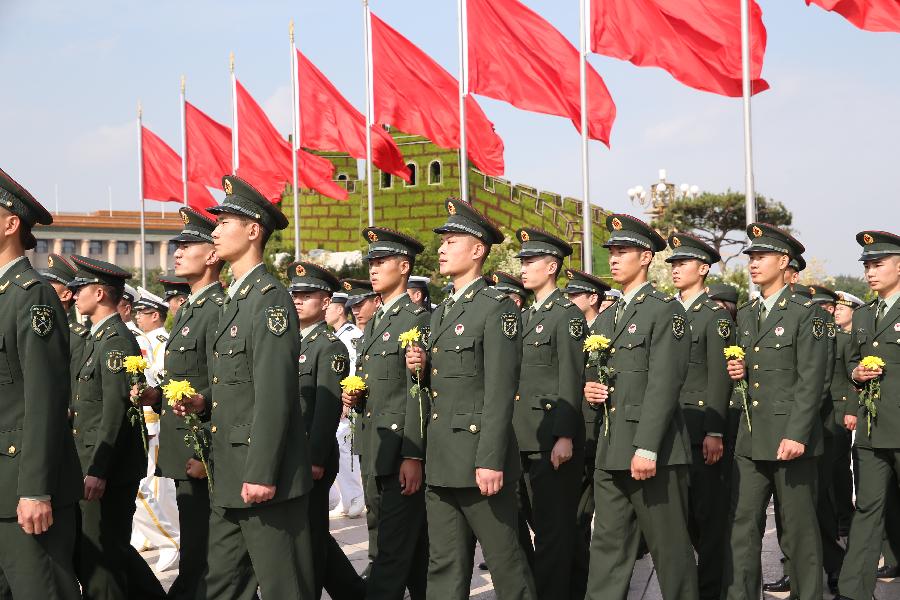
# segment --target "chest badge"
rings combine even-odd
[[[387,331],[383,333],[382,338],[383,341],[386,342],[390,339],[391,336],[389,331],[388,333]]]
[[[900,332],[900,322],[898,322],[894,324],[894,331],[896,332]]]
[[[463,324],[460,323],[455,326],[454,331],[457,336],[461,335],[464,333],[465,329]]]
[[[636,332],[637,328],[636,324],[633,323],[628,326],[627,330],[629,334],[633,334]]]
[[[181,329],[181,335],[183,336],[187,336],[190,332],[190,328],[187,326],[186,326]]]
[[[307,358],[305,354],[301,354],[299,357],[299,363],[301,364],[305,363]]]
[[[543,331],[544,327],[544,325],[542,324],[538,324],[535,328],[535,332],[537,333],[541,333]]]
[[[779,326],[780,327],[776,327],[774,331],[775,335],[780,337],[781,336],[783,335],[785,330],[784,329],[783,327]]]
[[[230,329],[230,337],[234,338],[237,337],[238,330],[238,326],[237,325],[233,325]]]

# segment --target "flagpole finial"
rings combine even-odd
[[[289,28],[290,36],[290,40],[293,44],[294,40],[294,20],[292,19],[291,18]]]
[[[229,58],[229,62],[230,68],[231,73],[234,73],[234,52],[230,52]]]
[[[180,88],[182,93],[184,93],[186,88],[186,77],[185,75],[181,75],[180,84]]]

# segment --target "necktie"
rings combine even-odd
[[[617,301],[615,317],[614,326],[617,326],[620,319],[624,311],[625,303],[623,299]]]
[[[758,324],[760,327],[765,320],[767,315],[767,309],[765,304],[761,302],[758,318]]]
[[[448,299],[446,300],[441,320],[445,319],[451,310],[455,303],[455,301],[452,297],[448,297]]]
[[[878,326],[880,321],[883,317],[886,310],[886,302],[880,299],[877,304],[876,311],[875,319],[875,323],[876,327]]]
[[[378,309],[375,316],[374,321],[374,327],[376,327],[377,328],[381,320],[384,315],[384,311],[383,307]]]

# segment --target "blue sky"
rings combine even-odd
[[[221,122],[230,122],[229,51],[235,51],[238,76],[285,133],[290,127],[289,19],[297,21],[298,45],[353,103],[364,106],[362,11],[360,0],[299,1],[163,0],[151,2],[32,0],[3,0],[0,4],[0,65],[5,89],[0,105],[0,164],[52,209],[58,185],[61,211],[85,211],[107,207],[107,188],[111,186],[115,208],[137,208],[136,103],[143,101],[146,124],[179,150],[180,140],[178,85],[181,74],[187,75],[189,99]],[[900,35],[859,31],[838,15],[805,5],[804,0],[760,0],[769,36],[764,75],[773,88],[754,98],[754,135],[757,191],[785,203],[795,214],[795,230],[811,256],[824,261],[830,273],[860,273],[854,233],[868,227],[900,231],[899,185],[891,180],[900,168],[900,77]],[[593,55],[591,61],[606,82],[619,108],[610,150],[598,143],[591,143],[592,201],[605,208],[641,214],[625,195],[629,187],[654,183],[659,168],[667,168],[670,181],[694,183],[707,190],[743,189],[741,102],[685,88],[659,69],[642,69],[621,61]],[[519,111],[503,103],[481,98],[481,103],[505,142],[508,179],[580,198],[580,138],[569,120]],[[456,0],[372,0],[373,10],[450,70],[456,72]],[[524,0],[573,40],[577,40],[578,0]]]

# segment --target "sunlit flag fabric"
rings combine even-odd
[[[372,13],[371,17],[372,29],[374,120],[378,123],[391,125],[405,132],[424,136],[443,148],[460,148],[459,103],[459,81],[420,49]],[[475,99],[468,95],[466,103],[467,156],[476,167],[487,175],[500,176],[504,173],[503,142]]]
[[[141,126],[142,173],[143,195],[144,199],[166,202],[184,202],[184,194],[182,176],[182,161],[180,156],[158,136],[144,126]],[[201,184],[188,182],[188,205],[200,211],[217,203],[209,191]]]
[[[298,77],[300,94],[300,141],[302,146],[318,150],[345,152],[358,159],[366,159],[366,119],[337,89],[312,62],[297,50]],[[371,131],[373,162],[379,169],[409,182],[410,174],[399,149],[390,134],[381,127],[373,124]]]
[[[187,165],[188,179],[209,187],[220,188],[222,176],[232,172],[231,137],[232,133],[230,128],[214,120],[187,101],[185,107],[185,116],[187,147]]]
[[[814,4],[826,10],[839,13],[854,25],[861,29],[874,32],[900,32],[900,0],[806,0],[807,5]]]
[[[541,16],[517,0],[467,0],[469,91],[505,101],[523,110],[568,117],[580,132],[580,53],[568,39]],[[592,66],[587,65],[588,136],[609,145],[611,129],[616,115],[616,107],[604,82]]]
[[[680,82],[695,89],[733,97],[742,96],[742,62],[740,0],[591,0],[591,46],[595,53],[629,61],[638,66],[654,66],[664,69]],[[756,94],[769,88],[768,82],[760,78],[766,45],[766,30],[762,20],[762,12],[756,1],[751,0],[751,91]]]
[[[280,201],[287,183],[292,181],[292,147],[278,132],[259,105],[237,80],[236,85],[237,98],[238,148],[238,174],[256,187],[261,193],[274,202]],[[298,162],[298,181],[301,187],[313,189],[328,197],[344,200],[348,197],[348,191],[332,181],[335,166],[327,159],[299,150],[297,154]]]

